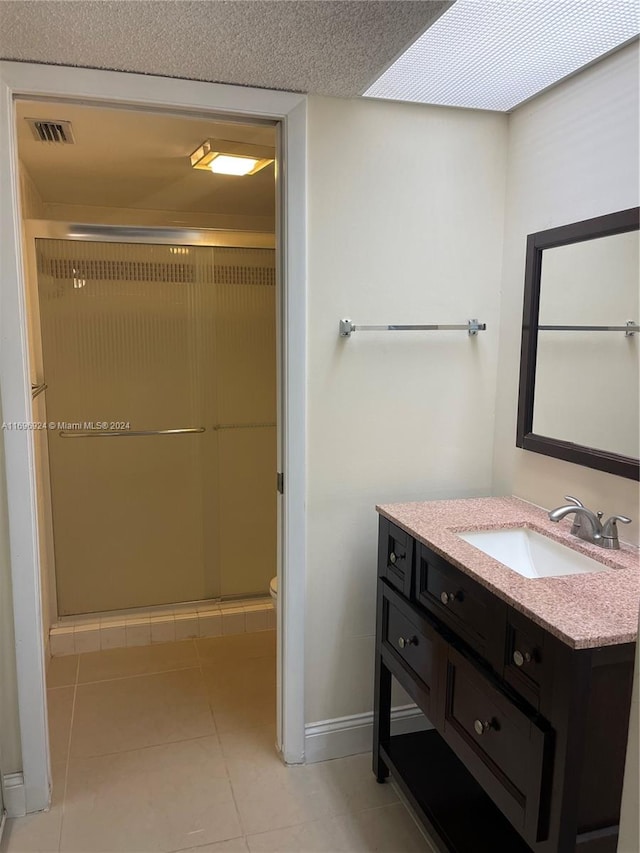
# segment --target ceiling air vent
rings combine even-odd
[[[71,122],[67,121],[49,120],[44,120],[28,118],[26,120],[31,128],[34,138],[38,141],[60,144],[74,144],[75,142]]]

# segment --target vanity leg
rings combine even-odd
[[[388,742],[390,734],[391,688],[391,673],[384,664],[379,653],[376,657],[375,686],[374,721],[373,766],[373,770],[379,783],[383,783],[390,773],[379,753],[380,743]]]
[[[381,635],[385,603],[382,594],[382,583],[378,580],[378,587],[377,608],[378,612],[376,636],[376,653],[374,705],[373,748],[373,770],[378,783],[383,783],[389,774],[389,770],[380,756],[379,748],[381,743],[388,743],[390,736],[391,690],[391,673],[383,662],[381,652],[382,639]]]

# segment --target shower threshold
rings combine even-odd
[[[276,627],[275,611],[270,596],[239,598],[224,601],[212,600],[63,617],[49,629],[49,652],[51,656],[61,656],[113,648],[149,645],[199,637],[209,637],[272,630]]]

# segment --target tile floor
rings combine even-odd
[[[370,755],[361,755],[300,767],[284,767],[275,751],[275,633],[264,632],[191,640],[144,647],[118,648],[52,659],[49,671],[49,708],[54,798],[49,812],[9,821],[0,853],[165,853],[188,850],[197,853],[331,853],[377,851],[391,853],[430,853],[430,849],[389,783],[378,786],[370,770]]]

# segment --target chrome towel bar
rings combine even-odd
[[[63,438],[98,437],[133,437],[163,435],[197,434],[206,432],[204,427],[156,430],[61,430],[58,435]]]
[[[633,337],[635,333],[640,331],[640,325],[633,321],[628,321],[625,325],[607,326],[568,325],[538,325],[538,331],[594,331],[598,332],[605,331],[624,331],[626,337]]]
[[[481,323],[476,319],[471,319],[465,324],[439,324],[417,325],[364,325],[356,324],[348,319],[341,319],[339,326],[339,336],[349,338],[353,332],[358,331],[444,331],[463,330],[468,332],[469,336],[476,336],[478,332],[486,330],[486,323]]]

